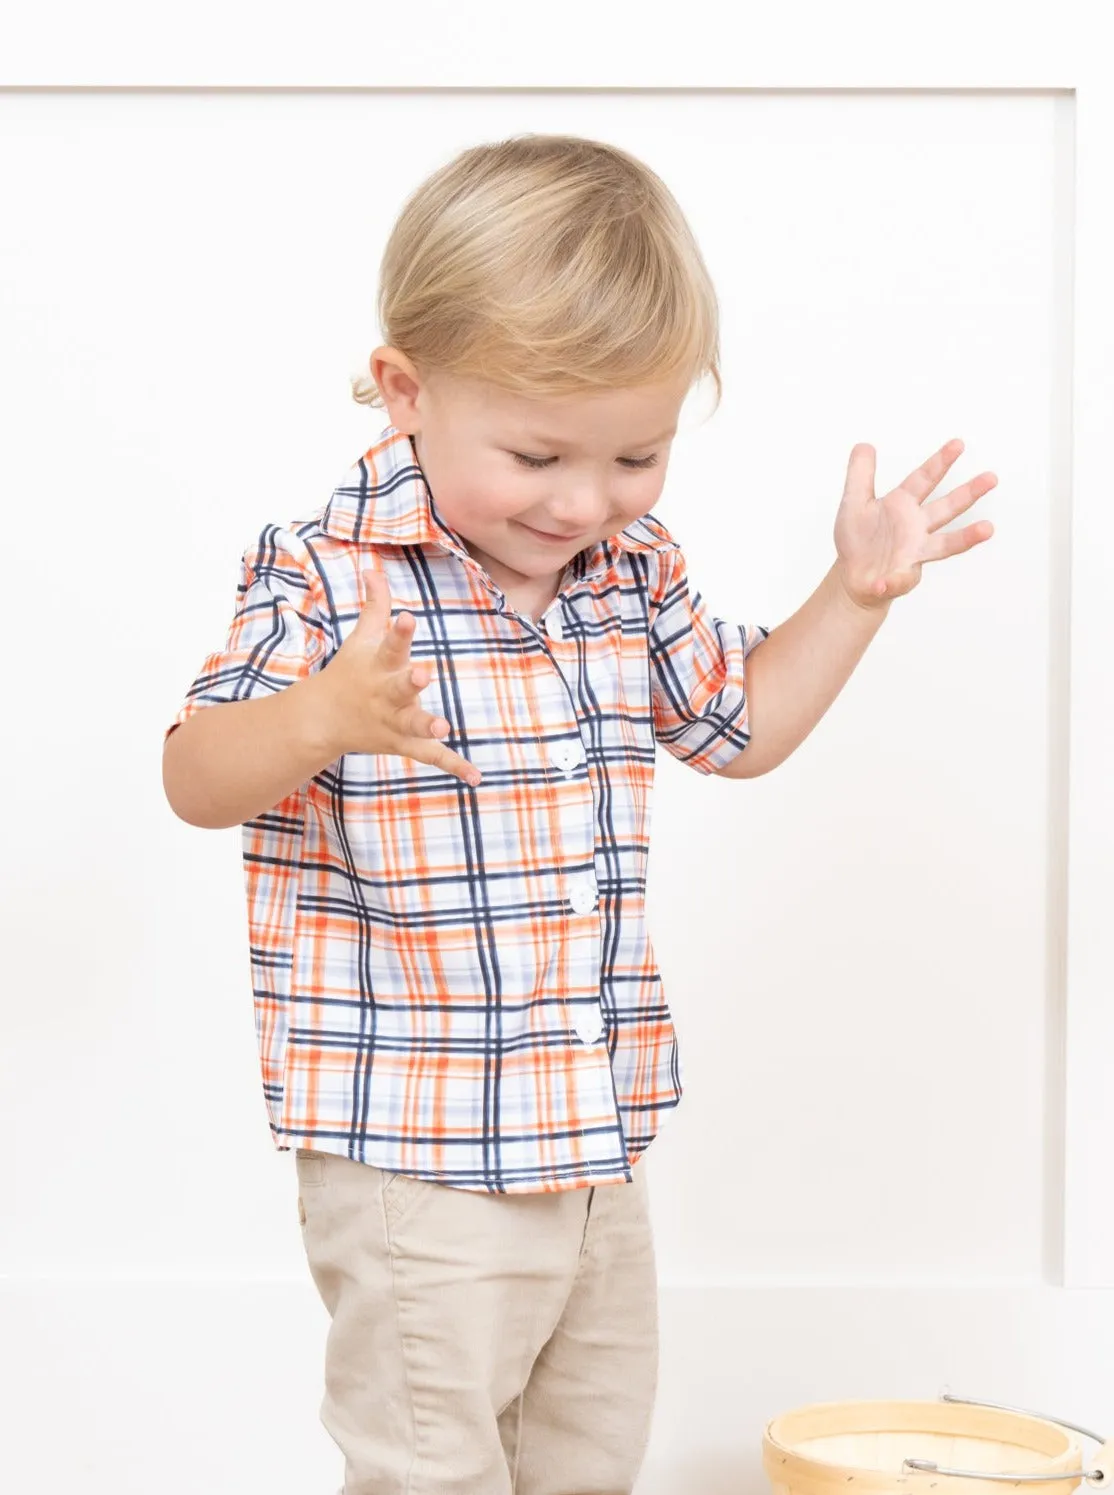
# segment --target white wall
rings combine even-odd
[[[980,507],[999,527],[991,546],[938,568],[901,604],[831,716],[788,766],[754,784],[711,781],[660,762],[651,899],[656,943],[684,1044],[688,1097],[652,1152],[665,1332],[663,1391],[644,1493],[749,1488],[763,1419],[803,1400],[964,1392],[1032,1401],[1101,1425],[1114,1398],[1105,1296],[1064,1297],[1058,1277],[1068,491],[1071,102],[1048,94],[816,94],[0,94],[2,406],[10,418],[0,457],[7,529],[8,690],[22,722],[8,755],[2,1123],[8,1140],[2,1250],[12,1433],[0,1441],[0,1487],[11,1490],[300,1495],[337,1484],[335,1453],[316,1421],[326,1322],[302,1259],[291,1156],[272,1154],[256,1067],[237,832],[203,833],[176,822],[160,795],[160,733],[231,612],[239,551],[259,526],[312,508],[371,439],[377,418],[348,400],[347,378],[374,344],[374,268],[395,211],[419,177],[467,142],[532,128],[603,136],[642,154],[673,186],[701,241],[723,298],[725,400],[678,441],[661,514],[684,542],[695,578],[723,616],[776,623],[821,579],[851,446],[875,443],[883,491],[955,434],[968,443],[954,481],[993,469],[1000,485]],[[74,1439],[66,1462],[52,1455],[60,1412]]]

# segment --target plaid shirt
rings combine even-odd
[[[416,618],[412,656],[435,667],[421,704],[452,724],[447,743],[482,770],[477,789],[416,759],[347,753],[242,828],[253,987],[264,1093],[276,1148],[310,1147],[471,1190],[546,1191],[624,1180],[681,1092],[676,1041],[644,919],[654,741],[704,774],[727,765],[748,743],[744,659],[766,630],[723,624],[690,588],[682,553],[665,528],[649,516],[574,558],[559,595],[537,622],[517,613],[438,515],[409,439],[389,428],[347,473],[324,508],[283,528],[269,524],[243,556],[234,614],[224,647],[207,658],[170,730],[206,706],[274,693],[326,665],[360,616],[360,570],[383,568],[395,606]]]

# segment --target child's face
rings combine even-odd
[[[478,381],[440,375],[411,380],[412,390],[392,393],[391,373],[380,379],[393,425],[412,434],[440,516],[502,587],[558,577],[577,552],[615,534],[653,507],[662,491],[670,449],[688,380],[559,397],[527,397]]]

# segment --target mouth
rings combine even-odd
[[[565,546],[576,541],[581,537],[577,534],[558,534],[537,529],[518,521],[519,525],[529,534],[540,541],[555,545]]]

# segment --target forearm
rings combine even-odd
[[[205,707],[176,729],[165,742],[163,754],[163,785],[171,809],[187,823],[206,828],[224,828],[242,823],[277,804],[340,755],[332,734],[332,717],[323,673],[314,674],[266,697]]]
[[[747,658],[748,727],[752,738],[744,751],[722,773],[725,778],[758,777],[779,765],[804,741],[837,697],[887,615],[889,603],[866,607],[852,601],[841,584],[835,565],[817,589],[797,612],[773,631]]]

